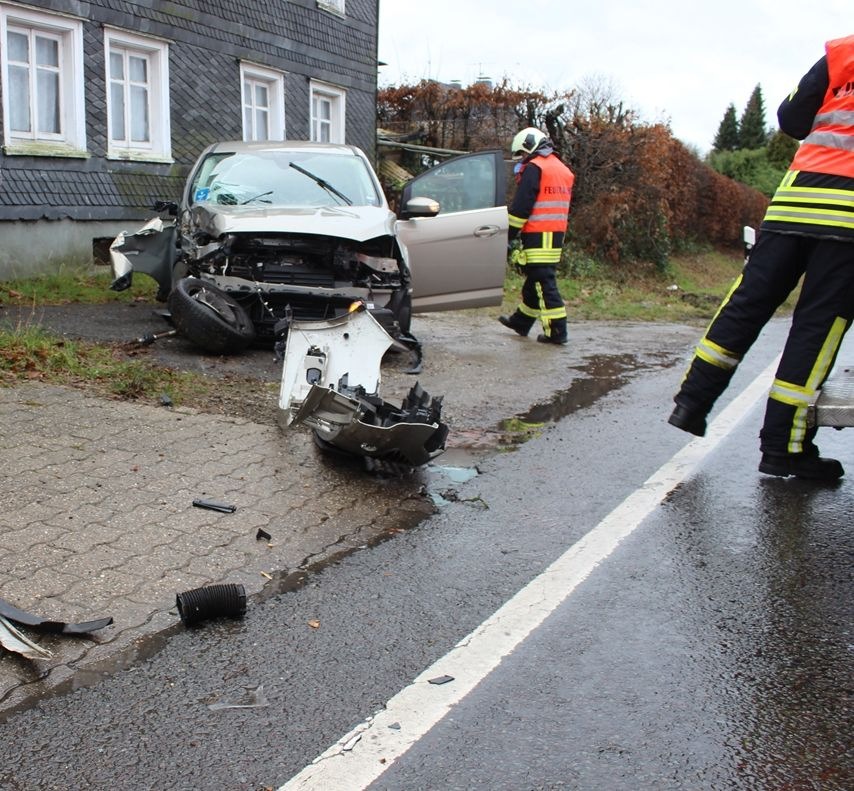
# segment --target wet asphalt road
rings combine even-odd
[[[822,450],[843,460],[850,476],[831,489],[763,477],[756,472],[760,405],[748,409],[740,426],[507,658],[400,759],[383,764],[372,789],[847,789],[854,786],[852,746],[852,502],[854,498],[854,452],[848,430],[820,434]],[[665,425],[678,370],[647,370],[510,453],[493,455],[438,513],[415,528],[312,573],[302,587],[253,603],[243,621],[212,623],[139,646],[126,671],[78,677],[79,690],[52,698],[0,724],[0,789],[256,789],[279,786],[427,669],[637,490],[691,438]],[[734,396],[779,348],[780,326],[764,337],[733,384]],[[359,784],[304,786],[343,789]]]

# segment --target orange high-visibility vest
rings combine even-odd
[[[811,131],[801,144],[788,170],[815,172],[854,178],[854,35],[826,42],[826,50],[829,80],[828,89],[816,117]]]
[[[566,232],[573,186],[575,177],[571,170],[563,164],[554,153],[546,157],[535,157],[527,166],[536,165],[541,172],[539,193],[530,215],[521,229],[522,233]]]

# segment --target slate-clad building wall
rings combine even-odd
[[[64,252],[91,255],[91,238],[114,236],[118,229],[134,229],[152,214],[151,207],[155,199],[176,199],[190,166],[204,147],[213,141],[242,138],[241,62],[283,72],[285,139],[310,138],[310,88],[312,79],[341,90],[345,98],[345,142],[355,144],[375,158],[378,0],[347,0],[343,16],[322,0],[136,0],[91,0],[44,0],[27,3],[0,2],[2,6],[62,14],[82,22],[85,102],[85,156],[12,155],[5,145],[0,156],[0,277],[23,274],[30,266],[45,269],[45,257],[62,260]],[[104,27],[167,42],[168,49],[171,162],[125,161],[108,156]]]

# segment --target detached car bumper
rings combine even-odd
[[[368,311],[362,309],[333,320],[316,322],[293,321],[288,330],[279,403],[283,423],[286,427],[302,423],[312,427],[319,445],[350,455],[411,468],[423,465],[443,452],[449,428],[440,420],[442,398],[432,398],[416,383],[399,407],[383,401],[379,394],[381,360],[384,354],[395,342]]]

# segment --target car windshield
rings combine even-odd
[[[379,206],[381,202],[375,183],[363,159],[352,154],[327,152],[280,150],[260,150],[247,152],[212,153],[206,157],[197,170],[190,189],[189,203],[210,202],[225,205],[243,205],[293,207],[316,207],[338,205]]]

